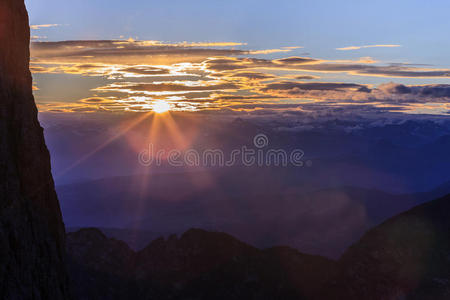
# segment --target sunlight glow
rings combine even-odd
[[[159,101],[154,102],[152,108],[155,113],[163,113],[169,111],[171,108],[170,104],[167,102],[163,100],[159,100]]]

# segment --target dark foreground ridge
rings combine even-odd
[[[105,237],[99,230],[91,228],[68,234],[68,249],[73,285],[76,289],[78,299],[245,299],[295,299],[310,298],[317,294],[335,274],[337,265],[332,261],[321,257],[302,254],[292,248],[282,247],[260,250],[241,242],[227,234],[194,229],[187,231],[179,238],[172,236],[165,240],[161,238],[153,241],[145,249],[135,253],[123,242]]]
[[[252,247],[226,234],[195,229],[189,230],[180,237],[172,236],[166,240],[159,238],[137,253],[121,241],[107,238],[102,232],[94,228],[84,229],[68,234],[67,243],[72,278],[78,299],[279,299],[445,299],[450,299],[450,220],[447,215],[450,210],[450,195],[414,208],[391,219],[371,230],[357,243],[348,249],[339,261],[334,261],[318,256],[305,255],[289,247],[278,247],[262,250]]]
[[[66,274],[64,260],[64,241],[65,235],[59,206],[50,170],[50,157],[44,141],[43,132],[37,119],[37,111],[32,93],[32,81],[29,69],[29,45],[30,35],[27,12],[23,0],[0,0],[0,299],[69,299],[68,278]]]

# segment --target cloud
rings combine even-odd
[[[266,114],[283,112],[290,113],[301,111],[308,114],[321,112],[325,114],[349,114],[353,112],[364,113],[384,113],[393,112],[402,113],[406,112],[411,113],[445,114],[450,110],[450,85],[437,85],[409,86],[393,83],[372,87],[365,85],[352,83],[326,82],[315,82],[311,83],[283,81],[256,86],[252,89],[242,93],[239,86],[224,82],[207,85],[191,86],[183,84],[146,84],[142,83],[136,84],[131,83],[115,84],[99,88],[96,92],[116,93],[116,95],[106,97],[96,96],[82,99],[75,103],[61,103],[39,104],[40,111],[79,112],[122,112],[126,111],[143,112],[152,110],[152,103],[161,99],[170,102],[174,110],[189,111],[245,111],[249,113]]]
[[[319,60],[310,58],[300,57],[287,57],[289,58],[284,58],[273,61],[276,63],[292,65],[306,64],[309,63],[315,63],[319,62]]]
[[[171,46],[194,47],[233,47],[247,45],[246,43],[236,42],[189,42],[185,41],[181,42],[173,43],[166,42],[154,40],[137,40],[130,38],[126,40],[114,40],[114,43],[120,45],[127,45],[132,44],[138,46]]]
[[[450,77],[450,69],[438,69],[418,67],[400,64],[380,65],[375,65],[373,60],[365,58],[353,62],[349,61],[328,61],[316,59],[299,57],[291,57],[282,59],[272,60],[249,58],[226,58],[210,59],[205,62],[208,69],[216,72],[225,71],[251,69],[258,69],[289,70],[328,73],[332,72],[337,73],[344,73],[361,76],[367,76],[407,78],[429,78]]]
[[[391,83],[379,85],[378,89],[383,92],[394,95],[410,95],[424,97],[428,99],[431,98],[442,98],[446,99],[450,98],[450,85],[446,84],[421,85],[412,85],[408,86],[401,84]]]
[[[30,38],[32,41],[42,40],[47,39],[47,36],[41,36],[35,35],[31,35]]]
[[[311,80],[318,79],[321,77],[309,75],[299,75],[301,76],[296,76],[295,79],[302,80]]]
[[[264,80],[276,78],[276,76],[271,74],[264,73],[258,72],[237,72],[235,73],[231,73],[227,75],[228,77],[232,79],[235,78],[242,79],[242,78],[250,80]]]
[[[118,91],[124,93],[128,93],[141,92],[148,95],[165,93],[166,94],[180,93],[184,93],[196,91],[205,91],[228,90],[236,90],[240,87],[234,83],[222,82],[224,83],[213,84],[202,82],[195,85],[190,85],[178,83],[157,83],[159,84],[151,83],[120,83],[112,84],[107,86],[101,87],[94,89],[97,91]]]
[[[336,50],[343,51],[357,50],[369,48],[390,48],[401,47],[401,45],[395,44],[382,44],[378,45],[373,45],[355,46],[351,46],[340,48],[336,48]]]
[[[121,72],[142,75],[161,75],[170,74],[170,71],[167,69],[160,68],[148,66],[134,66],[132,67],[128,67],[118,70]]]
[[[39,25],[30,25],[30,29],[34,30],[38,30],[44,28],[57,27],[62,25],[60,24],[41,24]]]
[[[274,95],[246,95],[218,94],[211,94],[211,98],[215,101],[223,101],[231,103],[235,101],[242,103],[249,102],[253,103],[258,101],[265,100],[269,99],[270,100],[278,99],[278,97]]]
[[[249,51],[223,48],[221,49],[215,47],[229,45],[235,45],[228,43],[172,43],[174,44],[153,41],[115,40],[85,40],[83,41],[35,42],[31,43],[31,55],[35,62],[46,63],[93,63],[116,64],[137,64],[160,65],[168,65],[187,61],[192,62],[200,62],[210,56],[239,55],[247,54]]]
[[[226,47],[233,45],[239,45],[243,43],[167,43],[156,41],[112,40],[100,41],[91,40],[87,41],[32,42],[31,53],[34,64],[47,65],[56,64],[73,66],[58,68],[50,67],[49,72],[63,72],[85,74],[85,71],[76,70],[78,65],[92,64],[115,65],[127,65],[131,68],[136,65],[141,66],[130,73],[145,75],[158,75],[156,70],[152,73],[151,68],[157,68],[166,73],[160,66],[171,66],[175,64],[199,64],[194,69],[213,72],[234,71],[250,69],[263,69],[317,72],[327,73],[334,72],[360,76],[427,78],[450,77],[450,69],[437,69],[401,64],[395,64],[381,65],[371,58],[364,57],[358,60],[335,61],[306,57],[295,56],[271,60],[251,57],[237,57],[248,55],[255,52]],[[92,70],[88,74],[100,74],[111,75],[111,68],[109,72],[103,65],[97,73]],[[360,47],[390,46],[396,45],[372,45]],[[290,51],[296,47],[280,49]],[[123,72],[116,69],[113,71]]]
[[[192,43],[186,42],[182,42],[184,43],[177,43],[177,45],[188,47],[233,47],[238,46],[247,45],[246,43],[232,42],[190,42]],[[173,44],[168,43],[158,42],[159,45],[175,45],[172,43]]]
[[[220,57],[218,58],[211,58],[205,61],[206,66],[209,70],[216,71],[226,71],[244,69],[254,69],[261,68],[265,69],[282,70],[301,70],[303,65],[309,65],[316,64],[321,62],[320,60],[316,59],[301,57],[291,57],[273,60],[264,59],[256,58],[233,58],[229,57],[229,58]]]
[[[276,96],[280,98],[303,99],[308,99],[312,101],[317,101],[321,102],[326,101],[339,101],[342,103],[350,101],[350,102],[357,101],[365,101],[371,97],[371,90],[368,86],[359,84],[349,83],[317,82],[304,83],[306,82],[283,81],[281,82],[267,84],[259,89],[259,92],[273,96]]]
[[[41,109],[56,111],[150,111],[153,102],[162,99],[169,102],[175,110],[246,110],[263,108],[268,110],[295,109],[308,103],[342,109],[356,106],[373,107],[380,111],[420,111],[426,109],[432,111],[432,103],[442,110],[450,98],[450,88],[446,85],[435,85],[413,86],[392,83],[376,86],[350,82],[347,76],[375,76],[393,78],[441,78],[450,77],[450,70],[433,68],[425,65],[395,64],[382,64],[367,56],[353,60],[326,60],[318,58],[297,56],[279,57],[274,59],[251,57],[254,51],[234,49],[239,43],[186,43],[168,43],[156,41],[138,41],[131,40],[32,42],[32,56],[31,69],[33,73],[72,74],[97,77],[93,89],[81,96],[76,91],[77,99],[71,103],[40,104]],[[37,83],[43,90],[36,92],[38,101],[47,85],[39,83],[38,76]],[[297,47],[263,50],[266,51],[284,50],[279,53],[291,51]],[[339,76],[345,76],[345,82],[339,82]],[[321,78],[321,82],[303,82]],[[67,89],[74,89],[74,85],[68,84]]]
[[[92,104],[104,104],[108,103],[110,104],[115,102],[115,99],[113,98],[92,97],[88,98],[85,98],[80,100],[79,102],[83,103]]]
[[[265,87],[261,89],[262,91],[279,90],[287,91],[290,93],[294,94],[302,90],[317,90],[336,91],[349,90],[363,92],[367,93],[371,91],[367,86],[358,84],[348,83],[340,83],[318,82],[310,83],[288,82],[282,82],[278,83],[274,83],[266,85]]]
[[[381,106],[387,103],[398,105],[406,105],[422,103],[440,103],[444,104],[449,102],[450,98],[450,85],[444,84],[418,85],[406,85],[394,83],[382,84],[377,87],[371,87],[362,84],[346,83],[320,82],[309,82],[311,83],[288,81],[271,83],[259,88],[259,92],[276,97],[284,97],[297,99],[300,97],[320,102],[328,101],[337,102],[341,104],[354,102],[361,103],[372,103]]]
[[[290,52],[297,49],[303,48],[305,47],[298,46],[295,46],[291,47],[283,47],[280,49],[273,49],[257,50],[253,50],[248,53],[252,55],[264,54],[283,53]]]

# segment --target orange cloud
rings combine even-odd
[[[327,82],[338,75],[370,76],[411,78],[441,78],[450,77],[450,70],[427,68],[404,64],[381,64],[369,56],[353,60],[327,60],[309,57],[293,56],[265,59],[248,56],[252,54],[286,53],[299,47],[285,47],[274,49],[253,51],[223,48],[232,47],[243,43],[186,43],[168,43],[156,41],[140,41],[130,40],[90,41],[32,42],[32,59],[31,68],[33,73],[69,74],[95,77],[96,86],[82,96],[78,93],[73,103],[40,103],[40,110],[47,111],[78,112],[107,111],[150,111],[154,101],[163,100],[170,104],[173,110],[191,110],[246,109],[268,107],[286,108],[302,103],[332,104],[336,106],[355,105],[366,105],[376,107],[405,109],[413,103],[444,103],[450,99],[450,88],[444,85],[434,86],[403,86],[395,84],[376,87],[355,83]],[[379,47],[388,45],[361,46],[361,48]],[[321,73],[322,82],[317,82],[317,73]],[[36,93],[38,101],[42,91]],[[45,86],[36,81],[43,90]],[[46,95],[46,99],[57,99]],[[67,90],[74,85],[67,84]]]

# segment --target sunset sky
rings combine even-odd
[[[36,99],[41,112],[113,112],[158,110],[158,105],[174,111],[195,111],[210,110],[221,111],[300,110],[304,111],[329,107],[359,107],[364,110],[415,113],[447,114],[450,109],[450,58],[447,51],[450,47],[448,13],[450,5],[447,1],[431,1],[427,6],[421,1],[376,1],[362,3],[358,1],[228,1],[219,3],[210,1],[129,1],[104,0],[76,1],[34,0],[27,1],[32,27],[31,66],[33,74]]]

